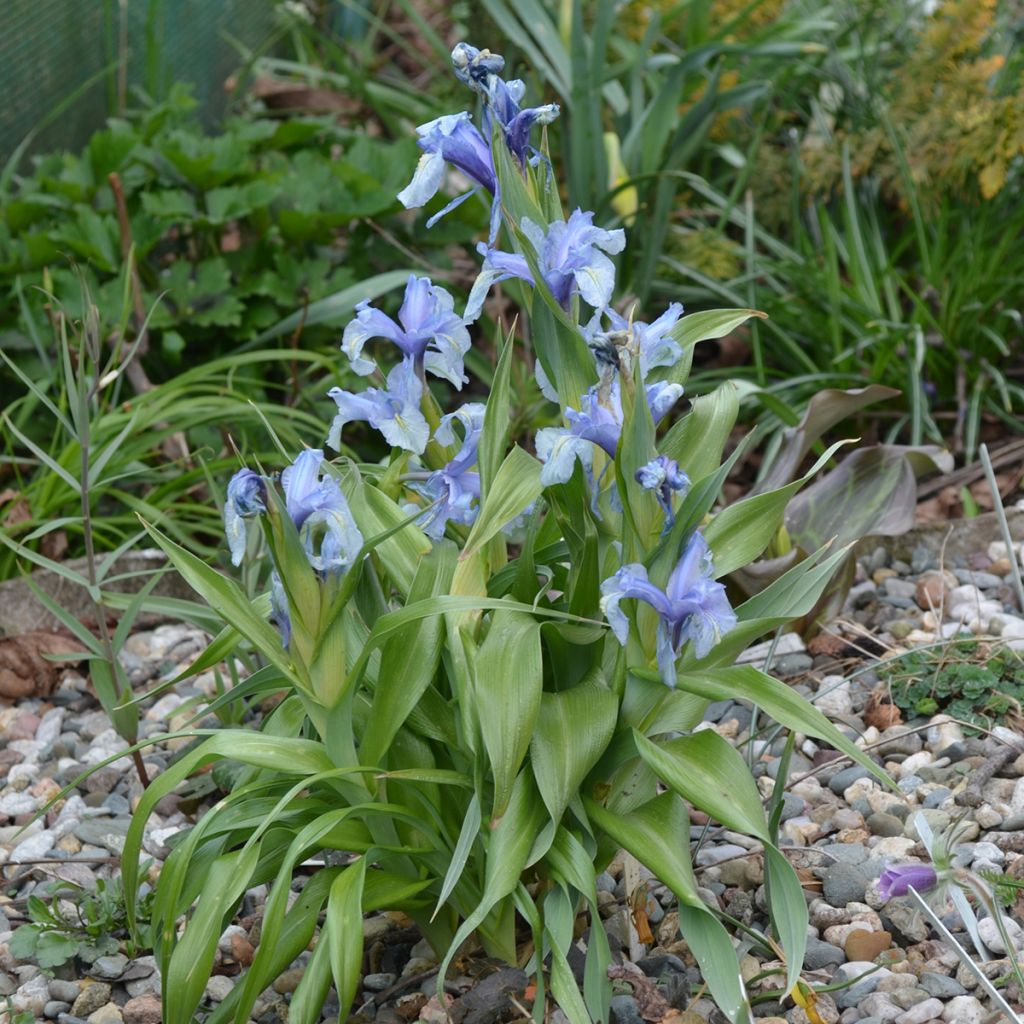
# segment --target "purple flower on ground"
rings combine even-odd
[[[929,864],[904,864],[902,865],[887,865],[879,879],[878,891],[881,898],[885,900],[906,895],[910,887],[920,892],[934,888],[938,883],[937,871]]]
[[[657,659],[663,683],[674,689],[676,681],[676,661],[682,644],[689,639],[698,658],[704,657],[724,634],[736,625],[737,619],[726,596],[724,585],[714,580],[711,554],[706,541],[698,531],[690,539],[664,590],[649,581],[646,568],[641,564],[624,565],[614,576],[602,582],[601,608],[619,642],[626,645],[630,622],[620,606],[622,600],[631,599],[643,601],[655,609],[660,619],[657,631]]]

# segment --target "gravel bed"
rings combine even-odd
[[[771,653],[770,670],[810,698],[893,776],[899,792],[885,789],[857,767],[801,736],[790,766],[780,834],[810,898],[811,929],[803,977],[810,983],[838,987],[817,997],[816,1012],[824,1023],[975,1024],[997,1019],[975,980],[907,899],[880,900],[877,881],[887,863],[927,859],[913,820],[920,811],[936,833],[959,822],[958,865],[1024,879],[1024,736],[1002,724],[983,731],[966,729],[945,714],[904,721],[884,697],[885,663],[915,648],[952,644],[967,634],[1024,654],[1024,617],[1015,597],[1012,558],[1024,555],[995,542],[984,551],[941,566],[933,550],[917,548],[910,561],[892,560],[882,546],[862,559],[842,616],[806,647],[795,635],[750,651],[745,659],[760,664]],[[78,958],[48,970],[11,954],[13,931],[26,922],[27,897],[59,880],[88,888],[117,876],[117,859],[141,786],[128,756],[96,771],[36,821],[34,814],[85,769],[125,749],[79,675],[68,671],[55,693],[0,709],[0,861],[6,882],[0,901],[0,1024],[21,1018],[76,1024],[160,1024],[160,978],[152,957],[110,950],[90,964]],[[703,991],[693,957],[679,937],[674,896],[640,870],[646,893],[643,914],[625,884],[638,868],[619,859],[599,879],[600,916],[615,955],[613,1017],[618,1024],[724,1022]],[[405,917],[380,913],[365,919],[366,973],[350,1020],[394,1024],[414,1020],[476,1024],[518,1019],[530,993],[524,972],[481,960],[462,964],[466,974],[451,979],[444,1008],[435,995],[437,961]],[[691,837],[703,898],[747,924],[766,924],[761,856],[755,840],[704,824],[695,814]],[[169,624],[131,637],[124,659],[132,683],[142,691],[178,673],[203,647],[207,638],[190,627]],[[220,938],[215,975],[205,990],[209,1006],[226,998],[258,942],[264,889],[248,893],[239,918]],[[782,738],[763,732],[745,705],[724,701],[709,708],[708,726],[738,744],[755,743],[757,782],[766,798],[775,788]],[[182,727],[214,689],[212,674],[143,705],[142,736],[154,736]],[[144,849],[158,869],[173,833],[193,823],[205,805],[202,791],[162,799],[147,827]],[[771,964],[747,954],[743,962],[759,1019],[805,1024],[811,1020],[803,1008],[769,994],[779,985]],[[306,953],[260,998],[252,1017],[259,1024],[286,1022],[289,996],[302,974]],[[160,741],[143,758],[152,777],[165,770],[185,741]],[[981,931],[994,955],[985,972],[1000,979],[1008,973],[1007,953],[988,920]],[[959,919],[941,898],[935,904],[950,930],[963,930]],[[340,1007],[328,1001],[322,1020],[336,1022]],[[575,951],[569,963],[582,979],[583,953]],[[1024,947],[1024,929],[1010,930],[1018,950]],[[1016,1005],[1022,998],[1011,981],[1005,991]],[[641,942],[643,917],[651,930]]]

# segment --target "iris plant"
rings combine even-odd
[[[671,303],[661,316],[649,324],[627,318],[610,307],[600,309],[583,329],[584,337],[599,361],[618,365],[617,350],[624,348],[639,362],[641,378],[645,379],[650,371],[656,368],[674,366],[682,357],[682,347],[670,336],[684,310],[681,303]],[[605,329],[600,321],[606,317],[610,325]]]
[[[674,522],[674,514],[671,495],[676,492],[684,492],[689,489],[690,481],[686,473],[680,470],[676,461],[664,455],[660,455],[650,461],[636,472],[636,478],[642,487],[655,492],[655,496],[664,513],[665,521],[664,531],[670,529]]]
[[[714,580],[711,553],[702,534],[694,531],[663,591],[649,580],[646,568],[641,564],[627,564],[602,583],[601,607],[617,639],[625,646],[628,638],[629,620],[620,606],[623,600],[634,599],[649,604],[659,615],[656,644],[657,660],[662,680],[668,686],[674,688],[676,681],[676,662],[683,643],[690,640],[697,658],[705,656],[724,634],[735,626],[737,619],[726,596],[724,585]]]
[[[476,465],[478,448],[486,407],[483,403],[468,403],[456,412],[443,417],[435,433],[435,440],[444,445],[455,445],[457,438],[453,427],[456,422],[463,424],[464,434],[460,451],[442,469],[434,472],[416,489],[433,504],[419,521],[428,536],[437,539],[443,536],[448,521],[470,526],[475,520],[478,510],[477,504],[480,497],[480,475],[471,469]]]

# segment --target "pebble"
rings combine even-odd
[[[850,903],[863,901],[868,882],[868,878],[864,871],[857,865],[840,862],[832,865],[825,871],[822,881],[823,896],[832,906],[843,907]]]
[[[947,1000],[959,996],[966,995],[966,989],[951,977],[931,971],[923,971],[919,978],[919,984],[928,994],[938,999]]]
[[[163,1018],[162,1004],[158,997],[152,994],[131,998],[122,1007],[123,1024],[162,1024]]]
[[[949,1024],[982,1024],[986,1016],[982,1003],[975,997],[969,995],[954,997],[942,1010],[941,1019]]]
[[[110,1001],[112,990],[111,985],[101,982],[93,982],[84,986],[72,1005],[72,1012],[75,1016],[86,1017]]]

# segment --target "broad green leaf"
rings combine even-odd
[[[462,944],[483,921],[499,901],[513,893],[526,866],[547,815],[528,771],[522,771],[517,779],[505,814],[494,827],[487,844],[484,891],[477,909],[466,918],[453,939],[439,970],[438,991],[443,994],[443,985],[449,965]]]
[[[596,685],[581,684],[569,690],[542,694],[540,711],[531,744],[531,758],[536,782],[552,820],[559,821],[566,807],[587,775],[604,752],[614,731],[618,710],[618,700],[611,691]]]
[[[710,728],[663,743],[654,743],[634,729],[634,737],[640,756],[667,786],[728,827],[768,841],[767,824],[758,791],[743,757],[733,746]]]
[[[551,968],[550,972],[551,990],[559,1006],[571,1024],[592,1024],[592,1020],[566,956],[566,952],[549,928],[545,928],[545,935],[551,959]]]
[[[712,701],[731,699],[745,700],[762,709],[776,721],[794,731],[821,739],[871,771],[883,784],[891,785],[891,781],[883,770],[828,720],[813,704],[802,697],[786,684],[750,665],[739,665],[723,668],[678,672],[677,687]],[[656,673],[651,673],[650,678],[658,679]]]
[[[373,765],[380,763],[397,731],[404,723],[435,675],[441,654],[443,631],[442,619],[438,616],[413,622],[390,638],[383,647],[372,707],[360,746],[361,763]],[[455,566],[455,547],[448,543],[439,543],[420,563],[408,594],[409,603],[430,599],[447,592]]]
[[[722,454],[738,415],[739,407],[739,392],[735,385],[727,381],[710,394],[694,399],[690,411],[673,425],[659,447],[663,454],[675,459],[695,484],[718,469],[722,460]]]
[[[679,909],[680,930],[701,969],[701,974],[717,1004],[732,1024],[753,1024],[753,1015],[739,968],[736,952],[728,933],[717,917],[706,908],[702,909],[681,905]]]
[[[435,918],[461,877],[473,846],[479,835],[482,818],[479,796],[474,793],[467,808],[466,814],[452,858],[444,879],[431,920]]]
[[[337,876],[331,887],[324,927],[327,933],[332,974],[342,1013],[347,1013],[355,996],[360,978],[363,949],[362,901],[366,864],[366,857],[361,857]]]
[[[488,633],[474,660],[474,704],[477,709],[480,731],[494,777],[494,799],[491,816],[497,820],[505,813],[519,769],[529,748],[540,711],[543,681],[543,666],[539,623],[533,618],[518,612],[497,611],[493,616]]]
[[[478,459],[482,500],[486,499],[505,453],[510,427],[510,372],[515,346],[515,335],[510,330],[500,354],[487,400],[482,430],[478,447]]]
[[[704,907],[699,895],[690,857],[689,818],[685,804],[679,795],[670,791],[660,795],[625,814],[613,812],[585,796],[584,803],[588,816],[596,827],[607,833],[620,847],[633,855],[676,895],[681,903],[696,907]]]
[[[333,979],[330,955],[330,945],[325,926],[303,971],[299,984],[293,994],[288,1007],[288,1024],[318,1024]]]
[[[704,531],[704,535],[713,553],[714,573],[717,578],[723,576],[750,563],[764,551],[783,523],[787,505],[802,485],[819,471],[845,442],[837,442],[826,451],[803,477],[776,490],[751,496],[729,506],[714,516]]]
[[[491,488],[467,539],[461,558],[465,560],[483,548],[502,528],[522,514],[540,495],[543,489],[540,481],[541,463],[517,445],[513,447],[502,463],[495,476]]]
[[[786,989],[790,991],[800,978],[805,953],[809,918],[806,900],[798,876],[786,857],[770,843],[764,846],[764,862],[772,923],[786,953],[787,971]]]
[[[191,1024],[194,1012],[201,1000],[212,968],[219,938],[228,914],[248,886],[259,856],[259,848],[255,845],[245,851],[236,851],[217,858],[208,873],[196,908],[171,956],[168,971],[162,978],[166,1024]]]
[[[669,334],[681,347],[685,348],[704,340],[711,340],[721,338],[731,333],[752,317],[766,319],[768,314],[752,309],[715,309],[690,314],[680,319]]]

